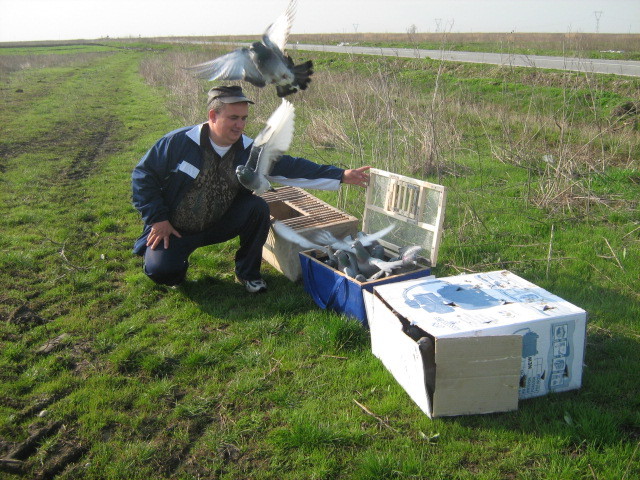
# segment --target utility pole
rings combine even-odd
[[[603,11],[594,11],[594,13],[596,20],[596,33],[599,33],[599,27],[600,19],[603,13]]]

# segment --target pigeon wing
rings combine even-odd
[[[354,253],[355,251],[350,244],[342,240],[337,239],[333,234],[326,230],[321,230],[314,235],[314,240],[324,245],[328,245],[337,250],[342,250]]]
[[[267,121],[267,125],[258,135],[254,143],[258,145],[262,145],[262,150],[259,156],[256,168],[257,172],[262,175],[267,176],[271,171],[273,164],[289,147],[293,137],[294,125],[294,106],[284,98],[281,104]]]
[[[271,48],[275,46],[282,52],[284,52],[294,19],[297,0],[290,0],[287,8],[284,13],[277,18],[266,30],[263,35],[263,41],[265,45]]]
[[[249,48],[241,48],[210,61],[186,68],[190,71],[197,77],[206,79],[211,81],[216,79],[225,80],[245,80],[259,87],[266,85],[263,77],[253,61]]]
[[[272,225],[275,232],[283,238],[288,241],[297,244],[304,248],[311,249],[316,249],[327,252],[327,249],[325,247],[318,245],[307,239],[298,233],[292,228],[281,222],[276,220]]]
[[[364,236],[360,238],[360,240],[363,246],[368,246],[379,239],[383,237],[390,232],[395,228],[395,224],[391,224],[377,232],[370,234]]]

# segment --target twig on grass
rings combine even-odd
[[[454,269],[458,272],[476,273],[476,270],[474,270],[467,268],[448,263],[443,264],[448,267],[450,267]]]
[[[392,427],[384,420],[383,419],[372,412],[365,406],[358,402],[357,400],[353,399],[354,403],[360,407],[365,413],[371,416],[377,420],[380,424],[396,433],[398,433],[398,431]]]
[[[78,266],[72,263],[67,257],[65,253],[66,241],[62,242],[57,242],[48,237],[42,232],[38,232],[41,234],[43,238],[51,243],[60,247],[59,254],[67,265],[72,268],[71,269],[80,271],[85,270],[90,270],[90,267],[84,267]]]
[[[545,262],[552,261],[571,260],[575,260],[577,257],[556,257],[551,259],[547,258],[536,259],[516,260],[509,261],[507,260],[502,260],[497,262],[493,262],[475,265],[478,267],[488,267],[505,265],[509,264],[512,265],[521,264],[525,264],[529,262]]]
[[[275,362],[275,363],[270,370],[266,373],[258,380],[259,384],[252,388],[247,394],[247,396],[249,396],[253,394],[262,384],[264,382],[268,379],[267,378],[274,374],[282,364],[282,360],[277,359],[272,357],[272,360],[276,361]]]
[[[603,237],[613,256],[613,257],[616,261],[620,269],[624,271],[624,269],[622,265],[614,251],[611,246],[607,238],[605,237]]]
[[[623,236],[622,239],[626,239],[625,238],[633,233],[639,229],[640,229],[640,226],[639,226],[635,228]]]

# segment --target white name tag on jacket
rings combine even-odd
[[[196,178],[199,173],[199,169],[189,163],[185,161],[183,161],[177,166],[176,171],[181,171],[188,175],[194,179]]]

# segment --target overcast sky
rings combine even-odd
[[[523,32],[640,33],[640,0],[299,0],[292,33],[353,33],[376,32],[405,33],[410,26],[415,25],[417,32]],[[289,0],[0,0],[0,41],[50,40],[110,37],[182,36],[259,34],[285,10]]]

